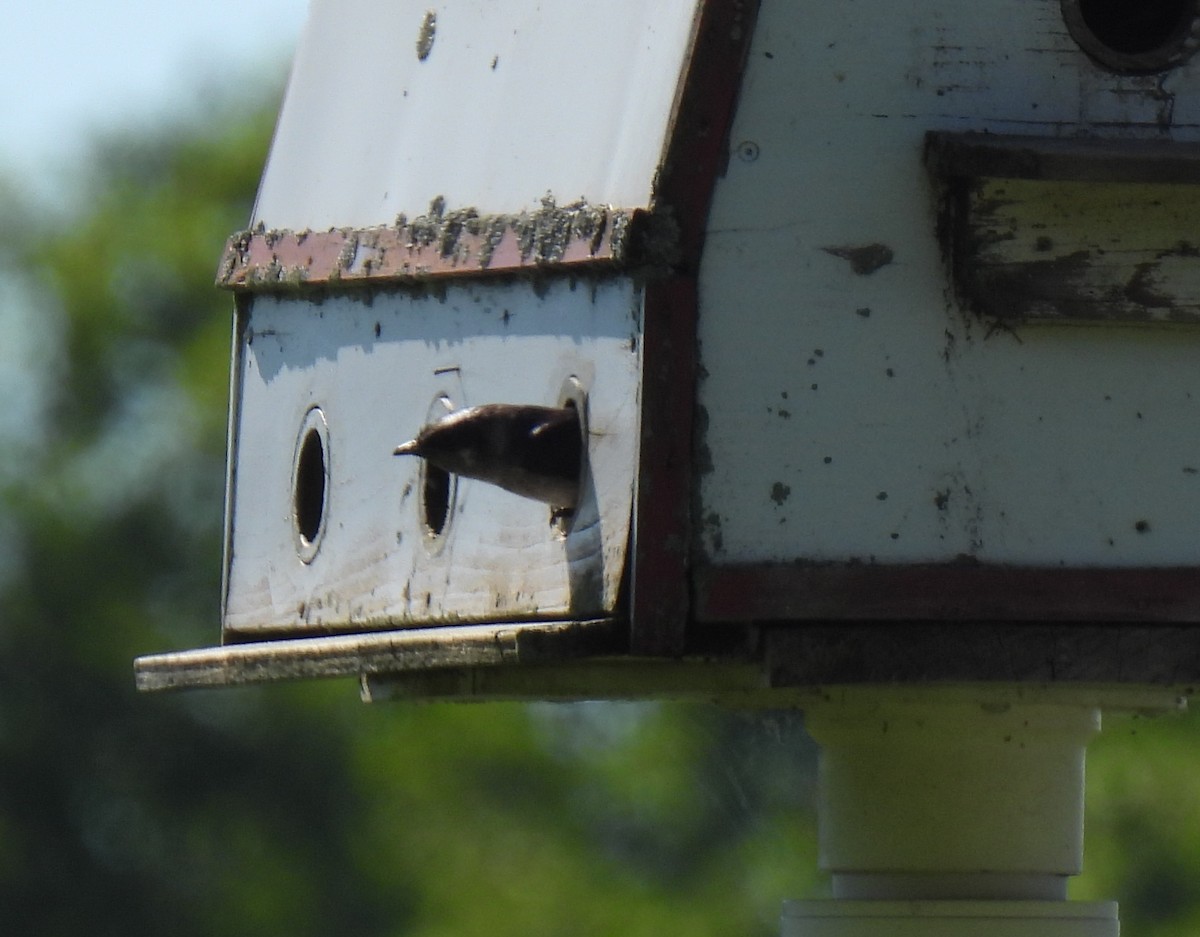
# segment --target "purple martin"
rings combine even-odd
[[[559,408],[529,405],[489,404],[458,410],[421,428],[415,438],[395,448],[394,455],[417,455],[442,470],[496,485],[510,492],[551,505],[558,512],[570,514],[578,502],[584,443],[578,411],[573,405]]]

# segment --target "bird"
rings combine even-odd
[[[486,404],[457,410],[421,428],[414,438],[394,448],[394,455],[414,455],[447,472],[489,483],[526,498],[549,504],[558,515],[570,514],[578,503],[584,444],[579,413],[574,405],[561,407],[503,404]]]

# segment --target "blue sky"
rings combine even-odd
[[[83,165],[93,138],[125,128],[150,127],[177,114],[200,113],[211,100],[235,96],[249,81],[281,86],[307,10],[307,0],[210,0],[176,3],[165,0],[36,0],[6,8],[0,39],[0,183],[14,185],[35,209],[69,209],[87,193],[72,180],[72,168]],[[44,442],[43,431],[63,364],[63,324],[51,297],[0,267],[0,397],[6,402],[0,413],[0,487],[21,475]],[[176,399],[161,393],[133,403],[129,413],[70,469],[92,486],[94,498],[110,497],[113,485],[130,487],[171,457],[172,447],[186,443],[189,415]],[[0,587],[19,565],[21,551],[9,518],[0,504]]]
[[[51,196],[59,181],[86,153],[87,141],[97,132],[152,123],[177,112],[196,109],[214,95],[233,94],[237,79],[269,81],[284,76],[307,9],[307,0],[207,0],[177,3],[166,0],[37,0],[8,9],[0,36],[0,173],[20,175],[24,186]]]

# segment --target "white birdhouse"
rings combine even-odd
[[[299,50],[250,227],[230,238],[217,279],[236,294],[222,648],[142,659],[138,673],[146,688],[345,673],[412,695],[586,695],[873,680],[971,679],[1175,683],[1200,676],[1200,643],[1184,625],[1200,618],[1200,232],[1200,71],[1194,3],[1002,0],[983,10],[946,0],[798,5],[780,0],[439,3],[316,0]]]
[[[1036,0],[800,3],[782,0],[314,2],[249,229],[230,238],[217,278],[236,295],[222,647],[141,658],[137,676],[146,690],[332,675],[360,675],[367,698],[567,698],[699,695],[750,704],[802,706],[821,751],[821,863],[831,874],[833,900],[785,906],[785,937],[914,933],[1116,937],[1115,905],[1064,900],[1082,860],[1083,751],[1105,708],[1164,711],[1200,677],[1200,202],[1200,10],[1194,0]]]

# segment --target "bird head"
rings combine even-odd
[[[573,509],[578,499],[584,444],[578,412],[574,406],[557,408],[528,405],[490,404],[459,410],[421,428],[416,437],[395,448],[395,455],[415,455],[448,472],[493,484],[517,494],[564,509]]]

